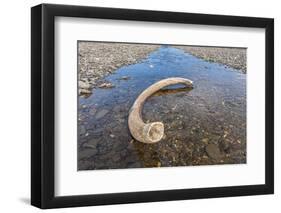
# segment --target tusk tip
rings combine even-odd
[[[160,141],[164,135],[164,124],[161,122],[155,122],[151,123],[145,124],[143,131],[144,136],[146,136],[143,138],[146,138],[147,142],[151,143],[155,143]]]

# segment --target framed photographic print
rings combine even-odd
[[[271,194],[274,190],[274,154],[273,150],[274,128],[274,19],[246,17],[107,8],[43,4],[31,8],[31,42],[32,109],[31,204],[41,208],[51,208],[144,202],[266,194]]]

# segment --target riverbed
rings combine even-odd
[[[93,88],[90,95],[78,96],[78,170],[113,169],[155,167],[188,166],[246,163],[246,74],[239,70],[234,69],[218,63],[212,63],[196,57],[181,49],[174,47],[163,45],[161,47],[153,51],[144,59],[135,64],[123,66],[104,78],[104,82],[109,82],[111,87]],[[133,139],[129,131],[127,123],[130,108],[139,94],[151,84],[168,77],[181,77],[190,79],[195,83],[192,90],[179,87],[166,88],[147,100],[143,110],[143,117],[145,122],[160,121],[164,123],[165,129],[165,137],[157,144],[144,144]]]

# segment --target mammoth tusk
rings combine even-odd
[[[158,122],[144,123],[142,119],[142,109],[145,102],[150,96],[159,90],[167,86],[171,85],[180,84],[184,84],[189,87],[193,87],[193,83],[191,80],[183,78],[173,77],[175,78],[169,78],[161,80],[155,83],[146,89],[138,96],[130,110],[128,121],[129,130],[134,138],[139,141],[145,143],[154,143],[159,142],[162,138],[164,134],[164,125],[162,122]]]

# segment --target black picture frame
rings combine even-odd
[[[50,208],[70,207],[113,204],[165,201],[175,200],[237,196],[268,194],[274,193],[274,20],[269,18],[231,16],[185,13],[141,10],[119,9],[96,7],[74,6],[46,4],[42,4],[31,8],[31,204],[43,209]],[[63,196],[57,197],[54,195],[55,183],[54,157],[55,109],[54,61],[55,57],[54,36],[54,21],[57,16],[70,17],[93,18],[137,21],[192,24],[245,27],[258,28],[264,28],[266,33],[265,64],[266,105],[265,166],[265,184],[257,185],[235,186],[231,186],[208,188],[167,190],[123,193]]]

